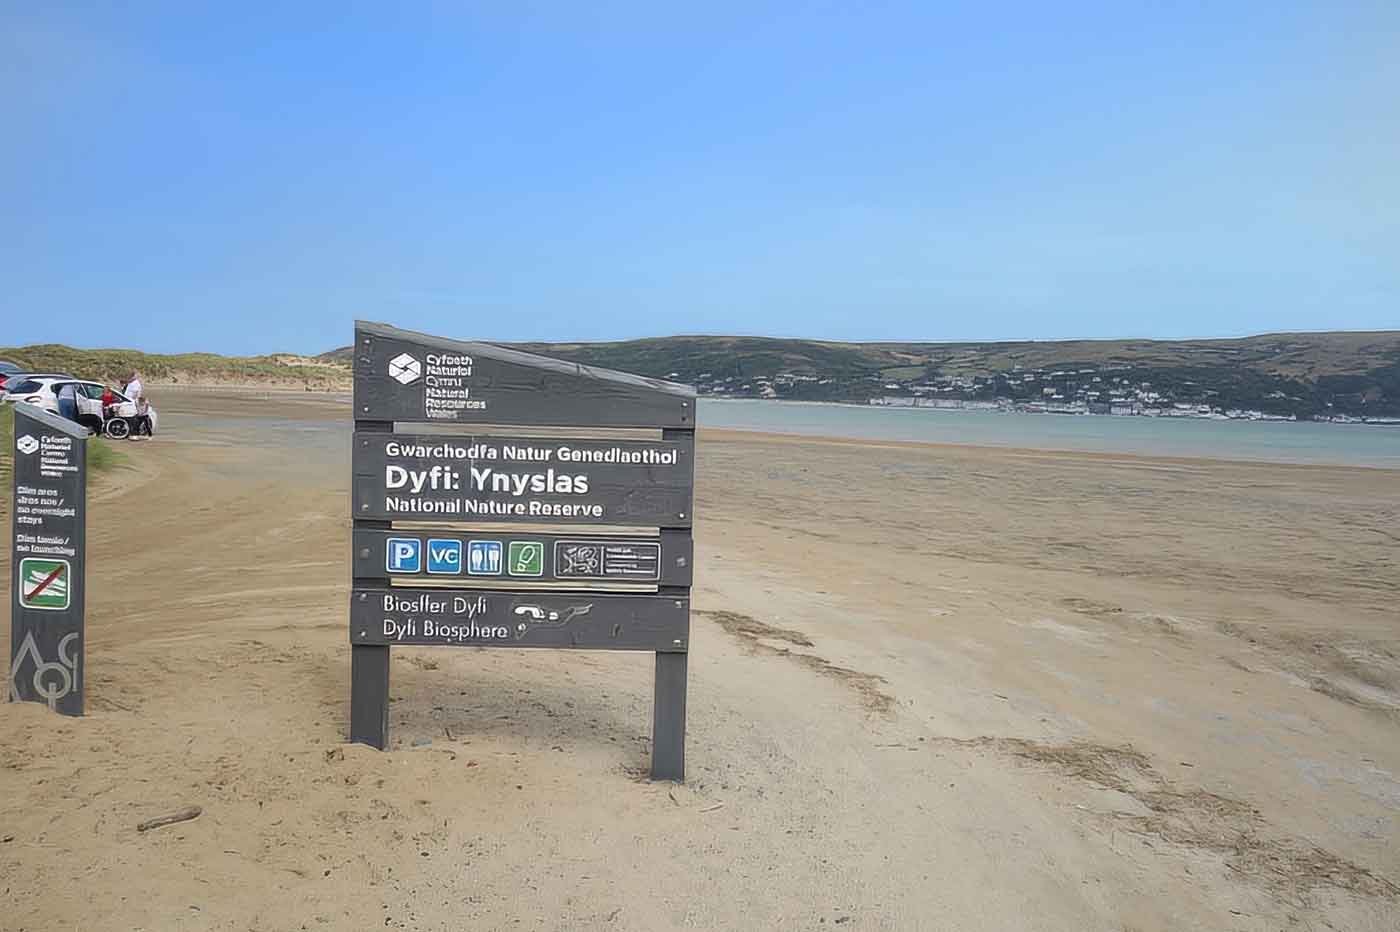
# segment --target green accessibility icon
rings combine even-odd
[[[508,558],[508,573],[513,576],[539,577],[543,575],[544,551],[544,546],[542,542],[529,541],[511,541],[509,545]]]

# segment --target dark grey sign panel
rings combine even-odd
[[[83,714],[85,573],[86,431],[72,422],[27,404],[16,404],[14,421],[12,523],[10,700],[45,702],[51,709],[70,716]]]
[[[351,598],[350,633],[351,645],[407,645],[667,651],[686,651],[689,637],[689,597],[642,594],[516,592],[395,587],[391,588],[354,588]]]
[[[656,655],[652,779],[683,780],[690,587],[692,583],[695,392],[688,387],[476,343],[456,341],[359,321],[354,340],[354,436],[352,448],[353,577],[351,604],[351,741],[387,748],[391,645],[490,646],[653,651]],[[479,436],[405,436],[393,432],[399,422],[474,427]],[[527,427],[577,428],[590,439],[496,436],[498,432]],[[593,428],[659,429],[661,440],[599,439]]]
[[[354,405],[357,420],[558,426],[691,428],[695,422],[695,392],[688,386],[548,358],[487,344],[446,339],[367,322],[357,322],[354,351]]]
[[[353,517],[384,520],[687,527],[691,525],[693,434],[672,440],[581,440],[560,438],[356,433],[352,442]]]
[[[689,587],[692,583],[692,542],[687,531],[674,531],[648,537],[450,531],[415,529],[394,530],[358,529],[353,534],[353,578],[426,579],[445,584],[472,583],[506,586],[518,583],[566,583],[582,586],[618,583],[644,583],[662,586]]]

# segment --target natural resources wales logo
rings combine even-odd
[[[402,353],[389,361],[389,376],[404,385],[412,384],[421,376],[421,365],[419,360],[407,353]]]
[[[40,445],[38,441],[31,435],[24,435],[19,438],[16,443],[17,450],[26,455],[31,455],[39,449]]]

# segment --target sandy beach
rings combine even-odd
[[[687,784],[650,784],[651,655],[464,649],[394,649],[390,751],[348,745],[349,405],[321,395],[276,394],[232,409],[217,391],[158,393],[164,436],[123,447],[129,463],[93,483],[89,517],[88,716],[65,720],[36,705],[7,704],[0,718],[0,926],[7,930],[578,929],[1161,930],[1396,929],[1400,894],[1400,472],[700,432]],[[199,819],[141,834],[136,824],[187,805],[204,808]]]

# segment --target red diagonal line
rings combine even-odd
[[[61,573],[64,567],[60,564],[55,570],[34,589],[28,594],[27,598],[32,599],[36,597],[56,579]]]

